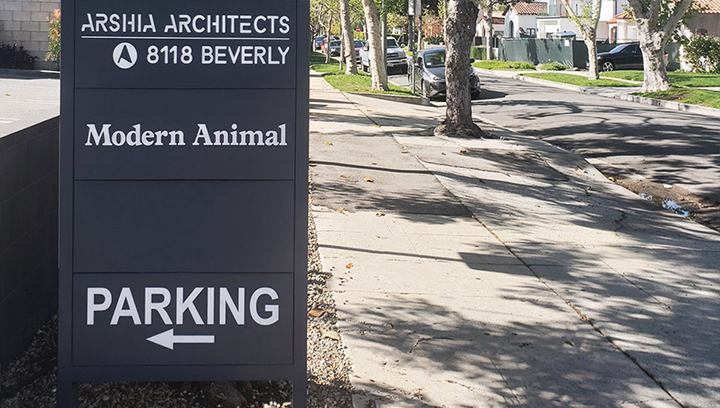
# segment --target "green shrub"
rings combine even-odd
[[[489,61],[477,61],[472,64],[475,67],[484,69],[497,70],[530,70],[534,71],[535,67],[533,64],[525,62],[510,62],[498,60],[491,60]]]
[[[559,63],[555,62],[547,62],[549,63],[541,64],[536,68],[540,70],[555,71],[561,71],[566,70],[569,68],[568,67]]]
[[[693,72],[701,72],[720,73],[720,38],[711,36],[704,36],[696,35],[685,45],[684,49],[685,53],[684,58],[687,63],[692,67]]]
[[[470,53],[470,57],[476,60],[485,60],[486,58],[486,50],[485,46],[472,46],[471,49]]]
[[[12,46],[8,45],[0,45],[0,68],[13,69],[34,69],[35,61],[39,58],[29,55],[28,52],[21,46],[16,44]]]
[[[427,44],[438,45],[444,42],[444,39],[442,35],[435,35],[431,36],[425,37],[425,41]]]
[[[48,52],[46,55],[46,61],[55,63],[59,63],[60,59],[61,14],[60,9],[55,9],[53,13],[53,18],[48,20],[49,24],[48,37],[49,37]]]

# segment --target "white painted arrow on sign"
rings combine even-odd
[[[193,344],[206,343],[215,343],[215,339],[214,335],[174,335],[174,329],[169,329],[169,330],[147,338],[147,340],[166,348],[173,350],[176,343],[189,343]]]

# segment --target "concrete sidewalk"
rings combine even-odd
[[[338,311],[339,326],[353,367],[352,381],[357,391],[356,407],[365,407],[370,399],[379,407],[483,407],[506,406],[551,407],[720,407],[720,234],[656,207],[607,180],[582,158],[529,137],[489,128],[500,140],[452,139],[432,136],[431,129],[444,114],[440,109],[339,93],[315,73],[311,77],[311,144],[312,204],[324,270],[334,275],[331,280]]]

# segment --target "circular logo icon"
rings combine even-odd
[[[137,58],[137,51],[135,47],[131,44],[126,42],[122,42],[116,46],[113,52],[113,61],[119,68],[124,69],[128,69],[135,65]]]

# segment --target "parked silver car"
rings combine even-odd
[[[445,48],[433,48],[420,51],[413,61],[413,68],[415,71],[415,79],[413,85],[413,89],[429,99],[445,97],[446,93],[445,61],[446,57],[446,52]],[[471,95],[473,99],[479,98],[481,91],[479,76],[471,68],[471,73],[469,78]],[[475,62],[472,58],[470,62]]]
[[[403,73],[408,73],[408,66],[407,57],[405,53],[399,45],[394,37],[387,37],[387,70],[398,69]],[[360,58],[362,69],[366,72],[370,72],[370,56],[368,43],[360,50]]]

